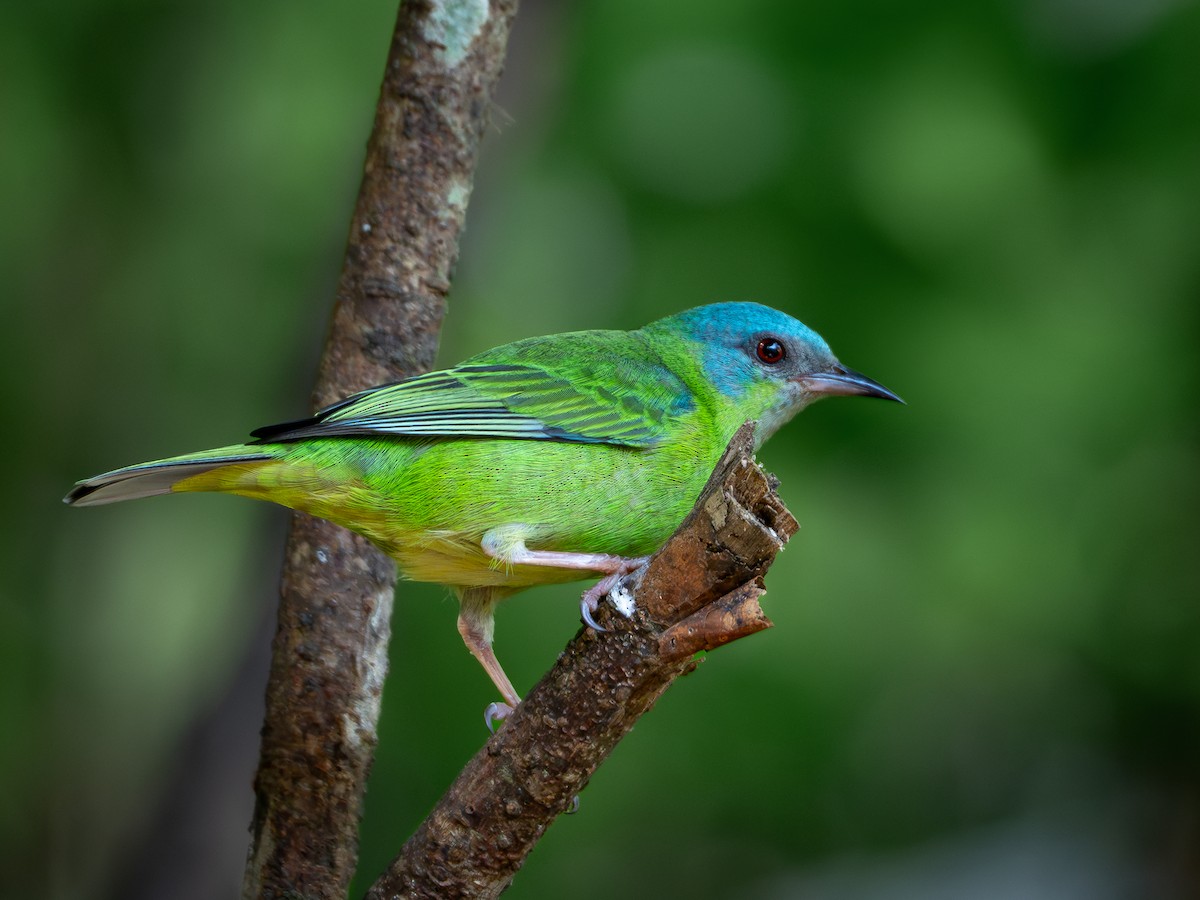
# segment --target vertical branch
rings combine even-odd
[[[312,399],[319,407],[361,388],[426,371],[433,361],[477,157],[517,0],[405,0],[400,7],[367,154],[330,330]],[[357,831],[363,794],[373,755],[386,656],[395,573],[392,563],[366,541],[332,524],[298,514],[294,517],[286,551],[258,774],[255,780],[256,803],[243,897],[344,897],[357,860]]]

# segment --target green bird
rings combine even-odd
[[[486,714],[501,719],[521,700],[493,653],[494,611],[499,601],[530,586],[604,576],[581,600],[583,616],[590,626],[600,598],[666,540],[687,513],[740,424],[754,419],[756,448],[809,403],[832,394],[901,399],[878,383],[841,365],[822,338],[793,317],[756,303],[719,303],[687,310],[632,331],[581,331],[522,340],[486,351],[459,365],[357,393],[303,420],[257,429],[249,442],[118,469],[78,483],[64,502],[87,507],[172,492],[216,491],[266,500],[333,521],[368,538],[394,559],[404,577],[449,586],[460,599],[459,632],[504,699]]]

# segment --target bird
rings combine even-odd
[[[127,466],[78,482],[63,501],[80,508],[169,493],[218,492],[265,500],[326,519],[363,535],[395,560],[402,577],[448,586],[459,599],[458,631],[503,698],[484,712],[489,726],[508,715],[521,699],[493,652],[495,608],[502,600],[533,586],[602,576],[580,601],[583,620],[600,631],[592,613],[621,577],[639,568],[686,516],[733,435],[744,422],[753,421],[755,449],[810,403],[829,396],[862,396],[904,402],[881,384],[841,364],[820,335],[786,313],[754,302],[722,302],[694,307],[630,331],[588,330],[523,339],[483,352],[451,367],[358,392],[303,419],[256,429],[245,443]]]

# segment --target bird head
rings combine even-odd
[[[698,354],[707,383],[745,419],[757,419],[756,441],[759,445],[787,421],[811,403],[828,396],[864,396],[903,402],[897,395],[875,381],[842,365],[819,335],[791,316],[757,303],[733,302],[700,306],[652,324],[649,328],[666,330],[686,339]]]

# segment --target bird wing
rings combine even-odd
[[[383,434],[422,437],[493,437],[649,447],[665,437],[668,418],[691,407],[691,398],[680,380],[655,360],[626,358],[615,363],[607,358],[590,367],[576,355],[548,365],[529,362],[489,362],[486,354],[457,367],[433,372],[359,393],[321,411],[309,419],[259,429],[252,434],[261,441],[285,441],[318,437]],[[546,352],[514,353],[512,344],[507,354],[545,359]]]

